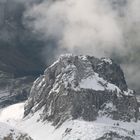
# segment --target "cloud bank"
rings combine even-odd
[[[62,53],[87,54],[93,55],[97,57],[113,57],[122,58],[121,63],[126,73],[125,73],[128,80],[131,85],[138,85],[140,74],[139,69],[140,67],[138,58],[132,65],[129,55],[133,57],[140,49],[140,25],[140,9],[139,11],[140,4],[140,0],[77,0],[42,0],[37,3],[33,4],[26,9],[28,9],[25,13],[25,21],[28,26],[32,28],[33,32],[37,32],[40,36],[42,38],[47,41],[54,42],[53,45],[58,46],[54,48],[56,49],[55,54],[56,57]],[[127,61],[127,56],[130,61]],[[44,52],[44,57],[46,54]]]
[[[61,52],[66,49],[68,52],[75,53],[82,53],[91,54],[97,56],[104,56],[108,55],[109,56],[111,52],[115,49],[123,51],[124,42],[123,33],[120,27],[120,23],[118,21],[118,11],[113,10],[111,5],[108,1],[92,0],[69,0],[53,1],[49,0],[45,1],[38,5],[34,5],[26,14],[26,17],[32,17],[34,20],[30,24],[34,27],[35,31],[39,32],[47,39],[52,39],[56,41],[60,51]]]

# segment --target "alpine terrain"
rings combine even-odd
[[[2,125],[0,125],[0,139],[3,140],[140,140],[140,120],[139,105],[134,92],[128,88],[123,72],[119,66],[110,59],[104,58],[99,59],[92,56],[86,56],[82,55],[76,56],[71,54],[61,55],[59,59],[46,69],[43,75],[36,79],[32,86],[28,100],[25,102],[20,103],[3,108],[0,112],[0,121]]]

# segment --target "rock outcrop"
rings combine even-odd
[[[52,122],[53,124],[58,126],[62,124],[65,120],[70,119],[76,119],[81,118],[88,121],[93,121],[99,116],[104,115],[110,117],[115,120],[129,121],[133,120],[137,121],[138,115],[138,108],[137,101],[133,90],[128,89],[124,76],[123,72],[120,67],[111,60],[104,58],[100,59],[90,56],[85,56],[63,55],[53,64],[45,70],[44,75],[41,76],[35,81],[31,90],[30,96],[25,106],[25,116],[31,113],[33,114],[37,111],[41,109],[43,110],[40,116],[40,120],[47,120]]]

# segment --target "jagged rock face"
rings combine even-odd
[[[65,120],[69,119],[73,119],[82,118],[85,120],[92,121],[96,119],[98,115],[105,115],[109,116],[114,119],[119,120],[129,121],[132,119],[137,119],[138,115],[138,110],[137,101],[133,92],[127,88],[127,85],[124,78],[124,75],[120,67],[109,59],[101,58],[103,59],[98,59],[93,57],[87,56],[81,56],[66,55],[59,57],[61,58],[48,68],[46,70],[43,75],[38,78],[35,82],[31,90],[30,96],[25,106],[25,116],[29,114],[29,113],[33,113],[42,108],[43,112],[40,119],[52,121],[54,125],[61,125]]]
[[[29,95],[30,91],[34,78],[32,77],[26,77],[18,78],[14,78],[12,74],[1,71],[0,72],[0,108],[10,105],[14,103],[16,103],[27,100],[27,99]]]
[[[123,91],[123,90],[127,90],[127,86],[124,76],[123,72],[120,67],[120,66],[115,63],[111,63],[113,62],[108,59],[108,60],[104,58],[100,59],[102,60],[91,57],[88,56],[88,59],[91,61],[93,70],[97,73],[99,74],[99,76],[111,83],[116,85],[117,86]]]

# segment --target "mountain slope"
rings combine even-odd
[[[30,137],[25,133],[19,130],[18,131],[18,126],[16,129],[15,127],[15,123],[16,125],[17,121],[21,120],[23,116],[24,108],[23,110],[24,103],[20,103],[18,104],[12,105],[8,107],[4,108],[0,110],[0,140],[32,140],[32,138]]]
[[[23,104],[18,104],[4,108],[1,112],[0,117],[0,121],[18,129],[21,133],[26,133],[34,139],[32,140],[102,140],[139,140],[140,126],[138,104],[135,96],[135,92],[129,89],[128,88],[122,71],[120,67],[111,60],[103,58],[101,60],[91,56],[76,56],[67,54],[60,57],[57,61],[47,68],[43,75],[38,78],[34,83],[31,90],[30,95],[28,99],[25,104],[25,109]],[[16,116],[12,116],[6,115],[12,112],[16,112],[14,111],[18,112]],[[24,118],[22,119],[23,114]]]
[[[36,140],[45,140],[46,138],[52,140],[96,140],[107,140],[111,139],[126,140],[139,140],[140,125],[139,116],[138,104],[135,96],[135,92],[129,89],[125,81],[124,75],[120,67],[111,60],[103,58],[99,59],[89,56],[76,56],[67,54],[60,57],[57,61],[47,68],[43,75],[41,76],[35,81],[31,90],[30,96],[25,105],[25,110],[24,114],[25,118],[21,123],[21,129],[28,133]],[[31,126],[27,128],[27,126]]]
[[[21,104],[17,104],[7,107],[0,111],[0,122],[5,123],[13,128],[15,129],[15,128],[19,129],[18,132],[25,132],[29,134],[34,140],[78,140],[76,139],[85,140],[115,140],[112,138],[116,138],[118,140],[123,140],[121,139],[128,140],[139,140],[140,138],[139,134],[140,132],[140,121],[136,122],[128,122],[116,121],[109,118],[104,117],[100,117],[95,121],[91,122],[85,121],[81,119],[75,120],[69,120],[65,122],[58,128],[54,127],[50,122],[46,121],[45,122],[39,121],[40,115],[42,112],[42,108],[41,110],[36,112],[33,116],[31,115],[23,119],[22,118],[24,111],[24,103],[19,103]],[[12,113],[10,112],[16,112],[16,114],[10,115],[8,115]],[[3,131],[0,130],[1,134],[5,135],[4,134]],[[135,130],[135,135],[133,134],[133,130]]]
[[[60,125],[66,120],[71,118],[74,119],[82,118],[85,120],[91,121],[95,120],[100,114],[109,116],[113,119],[118,120],[128,121],[132,120],[137,120],[138,116],[138,106],[136,98],[133,91],[127,88],[123,73],[120,67],[108,59],[98,59],[93,57],[87,56],[81,56],[66,55],[59,57],[61,58],[48,68],[46,69],[45,73],[36,80],[31,90],[30,96],[26,104],[25,109],[25,116],[31,113],[34,113],[42,107],[44,107],[40,120],[47,120],[52,121],[54,125]]]

